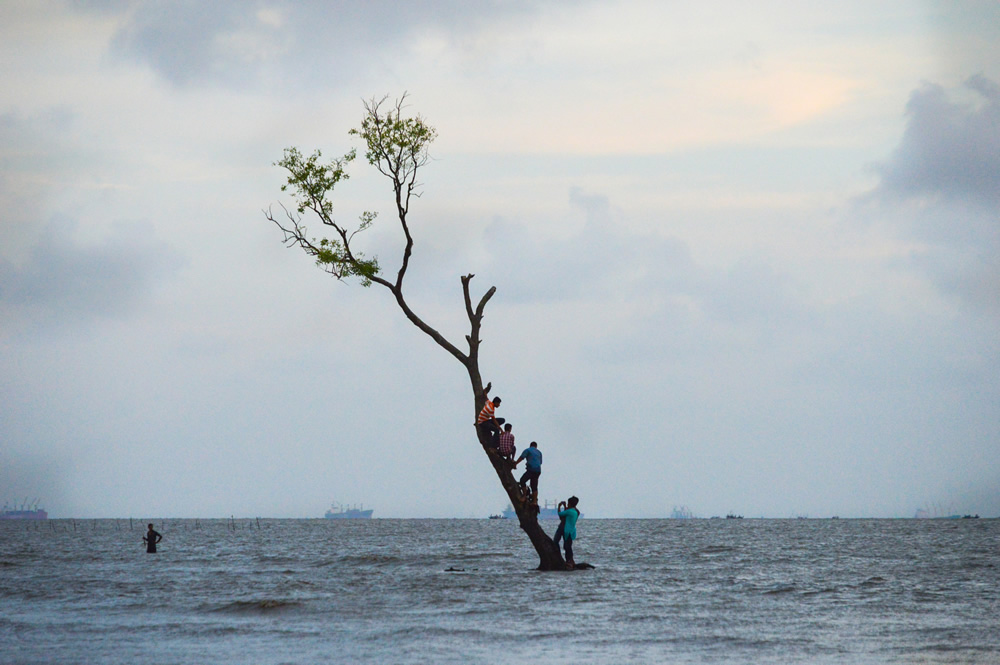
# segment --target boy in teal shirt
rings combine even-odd
[[[563,509],[558,510],[558,515],[561,520],[560,526],[557,530],[556,535],[554,539],[557,546],[560,534],[563,540],[566,562],[571,569],[575,566],[573,555],[572,544],[576,537],[576,522],[580,515],[580,511],[577,507],[578,501],[577,497],[573,496],[568,499],[566,503],[560,502],[559,506],[567,506]]]

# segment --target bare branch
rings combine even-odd
[[[463,292],[467,314],[470,322],[474,320],[474,312],[472,307],[469,289],[469,284],[474,275],[475,274],[469,274],[460,278],[463,286]]]
[[[476,315],[478,319],[482,318],[485,306],[494,294],[496,290],[495,286],[489,289],[484,295],[480,301],[476,311]]]
[[[465,354],[451,343],[436,330],[427,324],[412,311],[406,302],[400,289],[393,284],[390,289],[395,296],[398,304],[408,319],[417,327],[433,339],[436,343],[447,351],[457,359],[465,366],[469,361],[469,355]]]

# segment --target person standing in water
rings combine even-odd
[[[558,528],[552,538],[557,548],[559,547],[560,540],[563,540],[566,520],[566,516],[561,516],[559,522]],[[567,505],[566,501],[560,501],[557,506],[557,514],[565,509]]]
[[[565,518],[565,523],[561,525],[565,554],[566,562],[569,568],[573,568],[575,564],[573,557],[572,545],[577,536],[576,531],[576,522],[580,515],[580,511],[577,507],[578,501],[578,497],[572,496],[567,501],[567,507],[563,510],[558,510],[558,515],[561,519]]]
[[[147,533],[142,539],[147,549],[146,548],[147,553],[156,553],[157,551],[156,544],[162,540],[162,536],[154,530],[152,523],[149,523]]]

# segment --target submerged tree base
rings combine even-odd
[[[564,572],[569,572],[577,570],[591,570],[595,569],[595,566],[585,562],[574,565],[576,566],[570,568],[567,564],[561,571]],[[478,568],[469,569],[461,568],[457,568],[452,566],[443,570],[443,572],[467,572],[478,571]],[[561,572],[556,570],[545,570],[542,572]],[[543,570],[539,568],[538,570]]]
[[[572,567],[567,564],[561,569],[546,569],[538,568],[539,571],[543,570],[546,572],[557,572],[560,570],[567,572],[575,571],[580,570],[592,570],[596,567],[586,562],[582,562],[576,564]]]

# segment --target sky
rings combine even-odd
[[[486,517],[508,502],[475,437],[473,396],[463,366],[406,321],[385,289],[338,282],[283,242],[263,211],[289,201],[277,161],[289,145],[335,157],[355,148],[365,99],[399,98],[439,132],[409,216],[416,245],[404,289],[416,312],[460,346],[467,331],[459,276],[471,273],[474,298],[495,286],[484,320],[480,363],[522,448],[534,439],[544,454],[540,496],[553,501],[575,494],[589,517],[663,517],[683,505],[699,516],[911,517],[918,510],[1000,517],[1000,5],[994,2],[742,2],[418,0],[411,2],[5,0],[0,9],[0,503],[38,502],[54,517],[320,517],[333,501],[373,508],[377,517]],[[389,183],[359,158],[335,193],[334,215],[351,220],[369,209],[382,214],[357,245],[394,274],[403,248]]]

